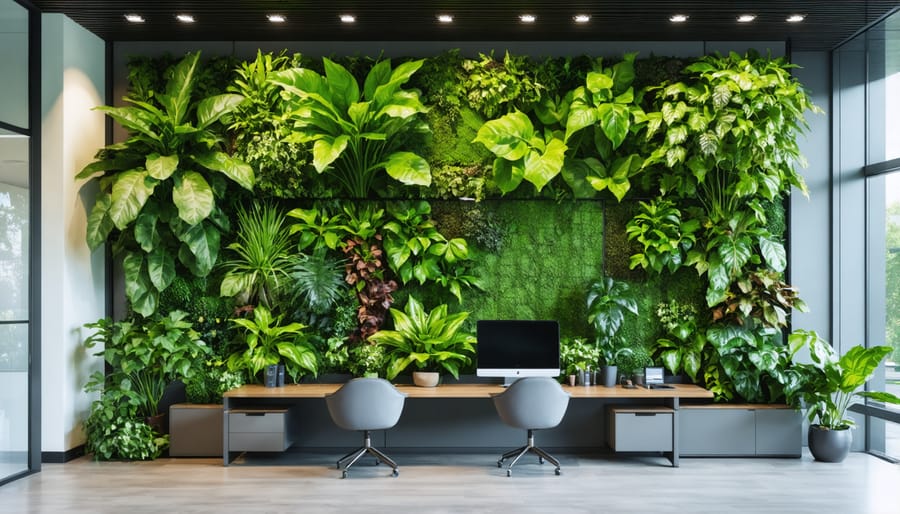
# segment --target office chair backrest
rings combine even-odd
[[[326,397],[326,405],[333,420],[339,427],[349,430],[380,430],[393,427],[398,421],[403,409],[406,395],[400,392],[388,381],[380,378],[356,378],[346,383],[336,392]]]
[[[493,398],[499,415],[504,422],[515,427],[527,429],[542,429],[555,427],[560,423],[566,411],[569,400],[569,396],[555,379],[548,377],[526,377],[517,380],[504,391]]]

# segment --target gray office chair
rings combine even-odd
[[[403,409],[406,395],[400,392],[388,381],[380,378],[357,378],[346,383],[336,392],[325,397],[327,408],[335,424],[346,430],[363,431],[364,439],[362,447],[349,453],[337,461],[337,468],[342,470],[342,479],[347,477],[351,466],[368,453],[376,457],[376,463],[383,462],[392,467],[394,478],[400,474],[397,463],[371,444],[371,431],[388,429],[396,425]]]
[[[516,381],[503,392],[493,396],[495,406],[500,417],[506,424],[527,430],[527,441],[526,445],[503,454],[496,464],[501,468],[505,460],[514,457],[507,469],[507,476],[511,476],[512,468],[521,457],[530,452],[537,454],[542,465],[545,459],[555,465],[555,475],[561,475],[560,464],[558,460],[542,449],[534,445],[534,430],[553,428],[561,422],[567,409],[569,397],[557,381],[549,377],[526,377]]]

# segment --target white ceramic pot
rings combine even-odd
[[[440,377],[440,374],[437,372],[425,372],[417,371],[413,373],[413,381],[416,386],[427,387],[434,387],[438,385]]]

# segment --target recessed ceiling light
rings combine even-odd
[[[805,15],[801,14],[792,14],[786,18],[786,21],[790,23],[796,23],[801,22],[805,19]]]
[[[687,15],[681,14],[674,14],[669,17],[669,21],[675,23],[682,23],[687,21],[689,17]]]
[[[587,23],[590,21],[591,17],[590,15],[584,14],[578,14],[573,17],[573,18],[576,23]]]
[[[346,23],[353,23],[356,21],[356,17],[354,15],[348,14],[341,14],[340,17],[341,22]]]
[[[145,20],[141,15],[137,14],[125,14],[124,16],[127,21],[131,23],[141,23],[145,22]]]
[[[177,20],[184,23],[194,23],[195,21],[194,17],[192,15],[186,14],[179,14],[175,16]]]
[[[753,21],[757,18],[755,14],[743,14],[737,17],[737,21],[740,23],[748,23]]]
[[[273,23],[282,23],[286,22],[286,20],[285,16],[278,14],[270,14],[266,16],[268,20]]]
[[[453,21],[453,16],[448,14],[441,14],[437,16],[437,20],[441,23],[452,23]]]
[[[534,23],[536,20],[536,16],[529,14],[524,14],[519,16],[521,22],[526,23]]]

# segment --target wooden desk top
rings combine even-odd
[[[675,389],[648,389],[644,388],[628,389],[618,386],[611,388],[600,386],[563,386],[564,390],[570,394],[572,398],[622,398],[627,399],[650,398],[704,398],[709,399],[713,398],[712,392],[692,384],[672,384]],[[261,385],[245,385],[224,393],[225,398],[262,398],[281,399],[322,398],[336,391],[342,384],[293,384],[282,387],[268,388]],[[408,398],[488,398],[506,389],[500,384],[444,384],[433,388],[408,385],[396,385],[397,389],[408,395]]]

